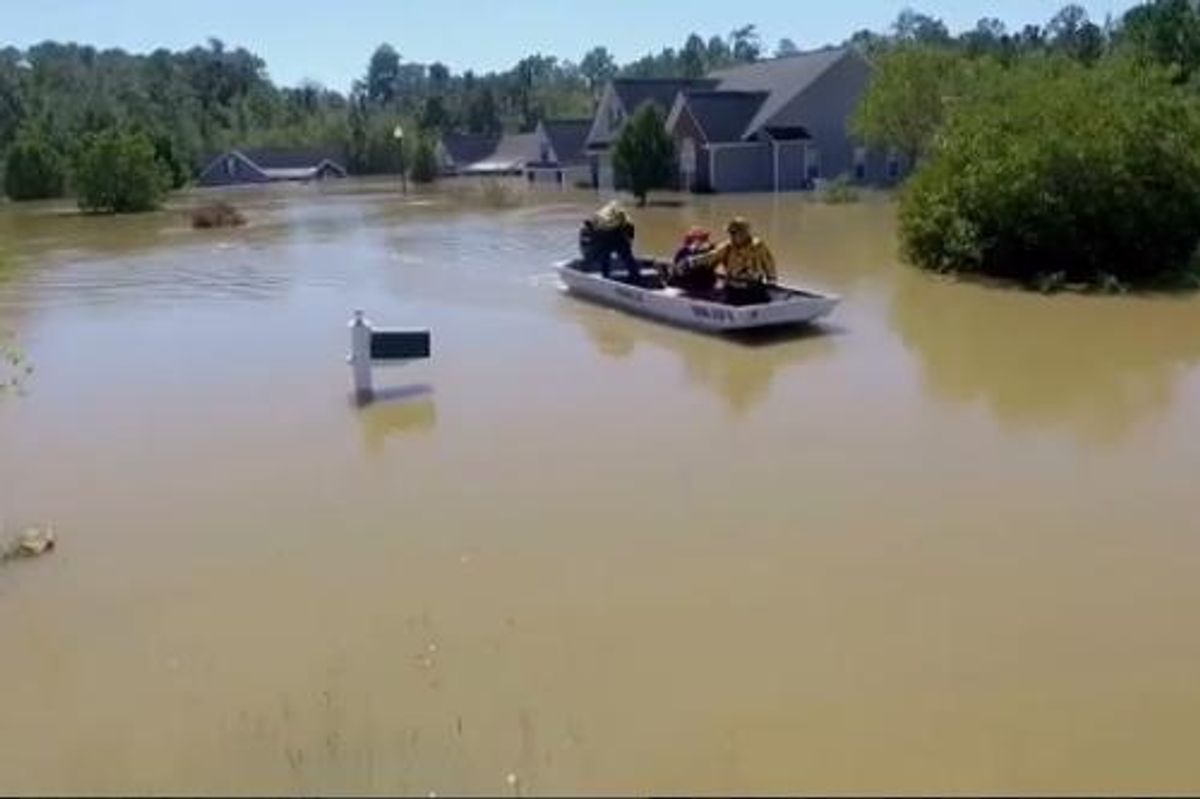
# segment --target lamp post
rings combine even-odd
[[[397,124],[393,132],[393,136],[397,143],[399,150],[399,165],[402,183],[402,191],[406,196],[408,188],[405,160],[404,143],[404,131],[401,125]]]

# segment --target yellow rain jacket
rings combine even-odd
[[[710,253],[696,256],[691,260],[693,264],[706,267],[720,267],[728,280],[743,283],[774,283],[777,279],[777,275],[774,257],[765,243],[757,238],[753,238],[747,245],[738,246],[729,241],[723,243]]]

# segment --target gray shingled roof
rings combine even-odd
[[[510,163],[522,168],[529,161],[536,160],[539,155],[537,142],[538,138],[534,132],[524,134],[507,134],[503,136],[495,152],[486,160],[493,162]]]
[[[314,168],[327,159],[344,168],[345,159],[343,155],[334,150],[325,151],[319,150],[281,149],[252,149],[239,151],[262,170],[276,170],[307,169]]]
[[[485,159],[495,153],[500,143],[502,137],[498,135],[478,134],[448,134],[442,137],[442,144],[450,158],[456,167],[465,167]]]
[[[619,78],[612,81],[610,85],[623,107],[627,115],[631,116],[647,102],[652,102],[658,105],[664,116],[670,113],[677,97],[682,91],[712,89],[716,88],[716,81],[708,79],[667,79]],[[602,149],[606,148],[614,141],[621,125],[616,131],[605,130],[593,136],[590,131],[584,146]]]
[[[844,47],[814,51],[747,64],[711,73],[710,77],[719,81],[719,90],[724,91],[766,92],[768,96],[757,113],[746,126],[742,136],[751,135],[767,124],[793,99],[804,91],[852,50]]]
[[[537,134],[507,134],[503,136],[447,136],[443,138],[443,145],[454,161],[454,165],[460,173],[502,173],[520,171],[529,162],[536,161],[539,155],[537,145]]]
[[[768,92],[707,91],[703,92],[688,92],[684,94],[685,107],[710,143],[735,142],[741,141],[748,127],[768,97]]]
[[[712,89],[716,88],[718,82],[708,79],[618,79],[613,81],[613,86],[627,113],[632,116],[642,105],[649,101],[657,104],[664,115],[669,112],[674,103],[676,97],[681,91]]]
[[[219,158],[223,159],[233,153],[238,153],[260,170],[299,169],[310,169],[319,166],[323,161],[328,160],[344,169],[346,162],[345,154],[335,149],[325,150],[272,148],[244,149],[234,149],[208,153],[202,160],[205,169]]]
[[[543,122],[543,127],[560,165],[577,165],[586,163],[585,145],[592,123],[592,119],[581,119],[577,120],[553,120]]]

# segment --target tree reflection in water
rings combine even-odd
[[[936,395],[961,403],[983,402],[1001,423],[1023,428],[1065,428],[1084,442],[1113,443],[1167,409],[1184,373],[1200,356],[1200,308],[1192,297],[1156,297],[1040,296],[1016,290],[947,282],[910,270],[898,277],[890,321],[907,346],[919,356],[928,386]]]

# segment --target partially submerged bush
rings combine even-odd
[[[224,201],[218,201],[193,209],[191,213],[192,228],[205,229],[243,226],[246,221],[243,215],[229,203]]]
[[[66,169],[63,157],[45,140],[33,134],[25,133],[10,147],[6,158],[4,176],[4,191],[12,200],[21,201],[62,197],[64,192]]]
[[[500,179],[484,179],[481,184],[480,195],[484,203],[490,207],[499,208],[515,207],[522,204],[521,192],[510,182],[505,182]]]
[[[440,192],[445,195],[465,204],[476,205],[499,209],[520,207],[525,203],[529,185],[523,180],[511,177],[495,177],[489,176],[473,177],[467,176],[443,181]]]
[[[858,202],[860,198],[860,191],[853,183],[848,175],[842,174],[823,188],[819,193],[819,199],[826,204],[849,204]]]
[[[1200,105],[1192,95],[1175,88],[1164,74],[1116,62],[1089,69],[1072,63],[1040,62],[1005,71],[998,68],[957,104],[944,130],[937,136],[928,158],[904,192],[899,213],[905,254],[917,265],[937,271],[988,275],[1042,286],[1068,284],[1143,286],[1167,282],[1179,284],[1193,268],[1193,257],[1200,242]]]
[[[86,138],[77,156],[73,178],[80,208],[86,211],[101,213],[131,213],[147,211],[157,208],[169,184],[169,177],[157,157],[152,142],[142,134],[106,130]]]

